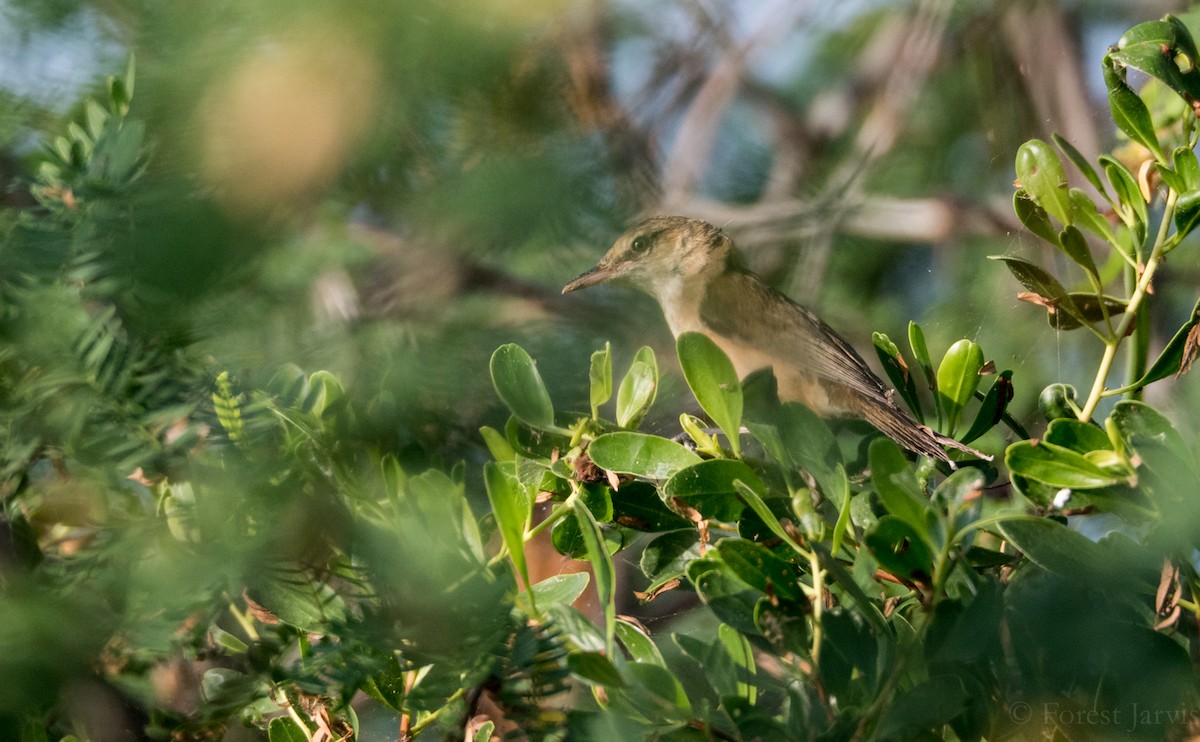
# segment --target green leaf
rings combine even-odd
[[[1054,487],[1083,490],[1109,486],[1126,481],[1127,477],[1111,473],[1091,462],[1081,454],[1061,446],[1043,441],[1018,441],[1007,448],[1005,459],[1006,466],[1014,473]]]
[[[500,462],[510,462],[515,460],[516,456],[516,452],[506,438],[498,431],[488,426],[484,426],[480,428],[480,433],[493,459]]]
[[[701,407],[726,435],[735,456],[740,453],[740,432],[743,408],[742,387],[733,365],[724,352],[705,334],[694,332],[686,332],[677,337],[677,350],[681,367],[688,384]]]
[[[1173,154],[1173,163],[1175,171],[1182,181],[1184,187],[1179,190],[1185,192],[1200,189],[1200,164],[1194,151],[1186,147],[1178,147]]]
[[[1098,545],[1079,533],[1054,520],[1034,517],[1015,517],[1000,523],[999,530],[1004,538],[1011,543],[1037,565],[1051,572],[1073,578],[1092,576],[1104,570],[1106,555]]]
[[[493,737],[495,730],[495,722],[488,720],[479,725],[472,737],[472,742],[490,742]]]
[[[1062,417],[1051,421],[1043,437],[1045,441],[1081,454],[1099,450],[1112,450],[1112,443],[1104,431],[1096,426],[1070,417]]]
[[[588,572],[572,572],[552,576],[541,581],[532,586],[532,591],[535,603],[541,606],[546,606],[560,604],[570,605],[581,595],[588,585],[590,578]],[[517,606],[527,613],[532,613],[532,605],[526,592],[518,593],[516,598]]]
[[[1075,226],[1067,226],[1060,235],[1059,243],[1063,252],[1074,262],[1082,267],[1099,282],[1099,276],[1095,262],[1083,234]]]
[[[1123,313],[1126,308],[1126,302],[1121,299],[1106,295],[1100,298],[1090,292],[1069,292],[1068,296],[1077,313],[1078,317],[1061,312],[1048,312],[1047,320],[1052,328],[1067,331],[1079,328],[1085,324],[1096,324],[1104,321],[1105,312],[1109,318]]]
[[[1136,179],[1121,162],[1108,155],[1102,155],[1097,159],[1103,167],[1105,174],[1113,188],[1117,198],[1117,211],[1123,220],[1135,233],[1136,240],[1140,243],[1145,237],[1145,230],[1148,219],[1147,205]]]
[[[720,559],[745,583],[769,595],[775,595],[796,602],[803,602],[804,596],[799,587],[798,574],[794,566],[760,544],[740,538],[728,538],[719,540],[715,550]]]
[[[650,637],[635,624],[623,619],[618,619],[616,623],[616,636],[634,661],[655,664],[666,667],[665,662],[658,648]]]
[[[1105,58],[1106,80],[1108,67],[1119,65],[1136,68],[1160,80],[1186,100],[1200,100],[1200,73],[1196,68],[1195,46],[1185,26],[1173,17],[1167,16],[1164,20],[1141,23],[1131,28],[1123,34],[1116,46]],[[1159,150],[1150,147],[1157,155]]]
[[[868,450],[868,458],[873,486],[887,511],[909,525],[921,539],[933,545],[930,530],[932,511],[925,495],[917,481],[913,468],[898,445],[889,439],[880,437],[872,441]]]
[[[1052,148],[1042,140],[1032,139],[1021,145],[1016,156],[1016,173],[1022,189],[1027,192],[1031,199],[1064,226],[1070,224],[1071,217],[1068,184],[1060,161]]]
[[[1193,231],[1200,220],[1200,190],[1195,190],[1183,194],[1177,198],[1174,216],[1174,223],[1180,239]]]
[[[878,562],[886,571],[903,579],[928,582],[933,571],[931,551],[926,539],[908,523],[893,515],[886,515],[878,520],[864,538],[865,544]]]
[[[936,393],[936,378],[925,338],[922,329],[917,323],[910,321],[908,327],[908,335],[909,345],[915,360],[925,377],[930,391]]]
[[[510,467],[496,462],[487,462],[484,466],[485,487],[499,533],[513,563],[526,589],[530,586],[529,574],[524,549],[524,533],[532,515],[532,501],[517,481]]]
[[[1184,439],[1167,418],[1145,402],[1134,400],[1123,400],[1114,407],[1109,419],[1115,428],[1126,451],[1137,452],[1142,442],[1165,447],[1178,461],[1192,463],[1194,459]]]
[[[644,346],[637,351],[629,369],[623,378],[617,392],[617,406],[616,413],[618,426],[625,428],[637,427],[656,398],[659,378],[658,366],[652,348]]]
[[[1054,245],[1058,245],[1058,231],[1051,222],[1047,211],[1036,203],[1024,188],[1015,190],[1013,197],[1013,206],[1014,212],[1023,225],[1032,233],[1047,242]]]
[[[683,575],[690,563],[699,557],[699,535],[695,528],[689,528],[665,532],[651,540],[646,546],[641,555],[639,565],[644,575],[652,580],[652,584],[656,586]]]
[[[771,531],[799,554],[806,557],[809,555],[808,551],[798,544],[783,526],[762,498],[760,494],[744,481],[738,480],[734,482],[739,494],[747,504]]]
[[[766,489],[758,475],[748,466],[740,461],[728,459],[715,459],[700,462],[676,473],[662,486],[662,496],[665,501],[678,497],[705,517],[723,521],[733,521],[739,518],[744,506],[738,497],[735,482],[739,480],[760,490]]]
[[[1012,370],[1005,370],[999,374],[982,400],[974,421],[968,431],[960,440],[965,444],[969,444],[987,432],[1001,421],[1009,403],[1013,399],[1014,392],[1011,380]]]
[[[624,670],[637,685],[644,689],[645,693],[636,694],[641,704],[640,709],[653,719],[656,715],[661,715],[667,719],[680,720],[688,718],[691,713],[691,705],[681,684],[671,672],[664,667],[655,664],[641,663],[631,663],[624,666]]]
[[[554,427],[554,415],[552,403],[534,361],[524,349],[512,343],[500,346],[493,354],[490,363],[491,378],[497,394],[519,420],[534,428],[546,429]]]
[[[571,672],[589,684],[612,687],[619,687],[624,686],[625,682],[617,668],[604,654],[597,652],[573,651],[567,654],[567,665]]]
[[[1195,328],[1200,320],[1200,300],[1198,300],[1191,313],[1187,322],[1182,325],[1146,373],[1135,385],[1140,388],[1169,376],[1183,374],[1190,365],[1190,359],[1194,357],[1200,338],[1193,337]]]
[[[268,727],[268,736],[269,742],[307,742],[310,738],[307,732],[299,727],[291,718],[286,716],[272,719]]]
[[[1039,266],[1021,258],[1013,256],[989,256],[989,259],[1002,261],[1018,281],[1029,290],[1043,299],[1049,309],[1064,311],[1080,321],[1085,320],[1062,285],[1057,279]]]
[[[881,363],[893,385],[900,393],[906,404],[913,412],[919,422],[925,422],[913,376],[899,349],[886,334],[875,332],[872,336],[872,340]]]
[[[1119,128],[1133,141],[1141,144],[1157,155],[1161,155],[1161,151],[1148,108],[1138,95],[1129,87],[1115,63],[1116,53],[1111,53],[1103,59],[1104,80],[1108,91],[1108,100],[1112,118]]]
[[[688,526],[688,522],[665,505],[654,486],[646,482],[631,482],[621,486],[619,490],[610,492],[610,499],[612,506],[612,520],[621,527],[653,533],[658,533]]]
[[[878,739],[919,739],[930,728],[941,728],[964,711],[971,697],[962,680],[955,675],[936,675],[896,695],[880,722],[877,734]]]
[[[1083,155],[1067,140],[1055,132],[1051,137],[1055,145],[1066,155],[1068,159],[1100,194],[1105,194],[1105,190],[1096,171]]]
[[[595,464],[605,470],[653,479],[668,479],[678,471],[701,461],[700,457],[680,444],[661,437],[635,432],[616,432],[599,436],[588,446],[588,454]]]
[[[615,610],[615,571],[611,557],[604,545],[604,537],[591,512],[580,499],[574,499],[573,509],[586,546],[588,557],[591,563],[597,595],[605,617],[606,647],[609,657],[614,654]]]
[[[973,397],[980,380],[979,372],[984,364],[984,356],[981,347],[969,339],[961,339],[953,344],[946,352],[937,371],[938,394],[949,432],[952,436],[958,424],[963,409]]]
[[[741,676],[754,676],[757,671],[752,648],[747,638],[724,623],[718,627],[718,639],[730,657]],[[753,684],[739,680],[737,684],[737,694],[752,704],[756,703],[757,689]]]
[[[592,354],[589,368],[590,396],[591,413],[594,420],[599,418],[598,408],[609,400],[612,395],[613,373],[612,375],[611,343],[606,342],[603,351],[596,351]]]

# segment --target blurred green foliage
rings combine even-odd
[[[21,740],[486,738],[518,728],[530,738],[977,738],[1024,734],[1182,736],[1195,717],[1196,531],[1196,399],[1176,377],[1196,354],[1195,269],[1182,260],[1160,267],[1197,224],[1194,13],[1135,26],[1102,63],[1118,146],[1100,158],[1036,127],[1046,116],[1014,42],[1038,33],[1003,3],[869,4],[788,26],[787,44],[809,51],[763,62],[749,49],[743,91],[713,125],[717,145],[687,207],[732,208],[730,230],[756,246],[751,261],[781,286],[816,276],[813,304],[860,346],[872,339],[885,372],[919,420],[1003,456],[952,472],[909,461],[891,443],[772,399],[769,377],[731,378],[727,360],[701,337],[671,347],[653,304],[615,292],[566,303],[556,292],[637,211],[659,206],[660,177],[710,70],[733,53],[753,15],[735,4],[395,3],[391,4],[7,2],[0,9],[35,34],[81,17],[129,52],[129,64],[61,109],[0,91],[0,500],[0,738]],[[859,198],[905,199],[892,221],[943,195],[953,222],[993,226],[901,236],[848,224],[842,206]],[[859,94],[884,78],[913,82],[910,102],[896,110],[895,145],[875,153],[858,138],[875,100]],[[883,76],[869,52],[907,34],[943,41],[929,62]],[[1135,21],[1108,5],[1069,9],[1080,28]],[[1048,326],[1011,298],[1016,284],[986,254],[995,253],[1047,312]],[[1020,236],[988,204],[1009,198],[1015,158]],[[799,216],[755,222],[754,207],[783,202]],[[560,574],[550,551],[588,562],[593,572]],[[776,168],[800,151],[803,166],[789,176]]]

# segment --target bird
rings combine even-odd
[[[748,268],[729,236],[706,221],[680,216],[657,216],[641,220],[621,235],[595,266],[568,282],[562,289],[563,294],[610,281],[628,284],[656,299],[675,338],[692,331],[706,334],[730,359],[740,379],[761,368],[770,367],[776,377],[780,401],[798,401],[820,416],[864,419],[907,450],[955,465],[943,447],[950,447],[984,459],[991,457],[920,424],[892,402],[893,391],[875,374],[854,348],[813,312],[780,292]]]

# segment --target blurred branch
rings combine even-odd
[[[748,34],[741,43],[731,45],[712,67],[683,116],[674,145],[663,167],[664,208],[670,212],[674,205],[684,202],[694,190],[710,160],[719,124],[729,105],[733,101],[740,86],[749,55],[792,28],[803,10],[788,0],[783,0],[764,16],[766,20],[762,27]]]

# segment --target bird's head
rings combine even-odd
[[[621,280],[657,297],[671,284],[693,281],[703,281],[722,272],[737,258],[730,240],[722,231],[703,221],[684,217],[672,216],[645,219],[621,235],[596,265],[564,286],[563,293],[614,280]]]

